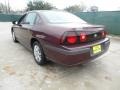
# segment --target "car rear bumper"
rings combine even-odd
[[[59,48],[48,45],[46,45],[45,53],[48,58],[49,59],[57,63],[65,65],[73,65],[85,63],[91,61],[89,60],[93,60],[99,56],[103,54],[108,50],[110,43],[110,42],[109,38],[104,38],[106,39],[97,42],[82,46],[77,47],[73,47],[73,48],[63,46],[63,48]],[[100,53],[96,54],[97,55],[92,54],[92,47],[95,45],[101,45],[102,47],[102,51]]]

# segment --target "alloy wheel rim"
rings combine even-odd
[[[41,54],[42,56],[40,48],[38,45],[35,45],[34,48],[34,55],[37,62],[40,62],[42,59],[42,57]]]

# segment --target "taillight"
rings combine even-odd
[[[67,39],[67,43],[71,44],[75,44],[77,41],[77,36],[68,36]]]
[[[105,31],[101,31],[101,34],[102,38],[105,38],[107,34],[107,32]]]
[[[80,33],[80,42],[86,42],[87,38],[87,37],[86,33]]]
[[[68,44],[72,45],[70,44],[74,45],[72,44],[77,44],[78,40],[78,38],[76,32],[72,31],[68,31],[70,32],[65,32],[62,37],[61,40],[61,44],[63,44],[70,45]]]

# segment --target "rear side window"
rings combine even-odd
[[[27,23],[31,24],[29,25],[34,25],[36,17],[37,16],[36,13],[29,13],[26,17],[24,22]]]

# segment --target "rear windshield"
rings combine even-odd
[[[78,17],[70,13],[63,11],[44,11],[46,12],[42,12],[45,17],[48,21],[50,23],[87,23],[85,21]]]

